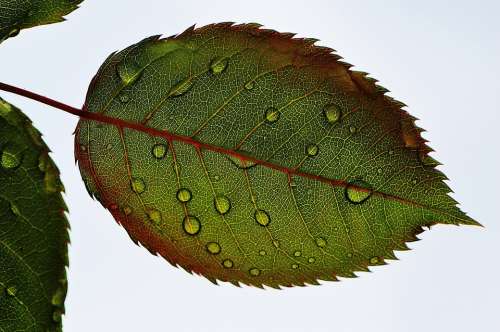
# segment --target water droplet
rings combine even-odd
[[[383,171],[382,168],[378,168],[377,171],[380,175]]]
[[[300,257],[302,254],[302,252],[300,251],[295,251],[294,254],[295,257]]]
[[[264,250],[260,250],[259,253],[259,255],[264,256],[266,255],[266,251]]]
[[[221,248],[219,244],[216,242],[209,242],[206,246],[207,251],[210,253],[215,255],[220,253],[221,252]]]
[[[220,179],[221,178],[217,175],[215,175],[214,178],[215,181],[219,181]]]
[[[188,202],[192,199],[192,195],[190,191],[189,190],[185,188],[182,188],[177,191],[177,199],[182,202]]]
[[[234,265],[233,261],[229,259],[225,259],[222,263],[222,265],[226,268],[232,268]]]
[[[60,280],[60,285],[55,292],[52,297],[51,301],[52,305],[59,307],[63,306],[67,291],[67,284],[66,280]]]
[[[252,161],[241,158],[234,156],[228,156],[227,158],[237,167],[243,169],[247,169],[256,165],[256,163]]]
[[[143,193],[145,191],[146,187],[146,186],[143,180],[138,178],[133,178],[131,181],[131,187],[133,191],[139,194]]]
[[[201,229],[201,225],[200,221],[196,217],[189,215],[184,218],[183,223],[183,227],[186,233],[190,235],[195,235],[199,233]]]
[[[319,147],[315,144],[308,144],[306,147],[306,153],[309,157],[313,157],[317,155],[319,151]]]
[[[129,97],[127,94],[121,93],[123,94],[120,94],[119,98],[122,103],[128,103],[130,98]]]
[[[252,80],[248,82],[244,85],[244,86],[246,90],[252,90],[254,87],[254,81]]]
[[[370,263],[372,264],[376,264],[379,263],[379,258],[377,257],[373,257],[370,259]]]
[[[163,159],[166,154],[167,150],[167,146],[165,144],[161,144],[159,143],[152,146],[152,155],[157,159]]]
[[[15,296],[17,292],[17,287],[13,286],[11,286],[6,289],[7,295],[11,296]]]
[[[215,197],[214,202],[215,207],[217,211],[221,214],[225,214],[230,210],[231,206],[230,200],[225,196],[223,195],[219,195]]]
[[[280,113],[278,109],[274,107],[270,107],[266,110],[265,114],[265,118],[268,123],[273,123],[279,120],[280,116]]]
[[[315,241],[317,246],[320,247],[325,247],[327,244],[327,240],[322,237],[318,237]]]
[[[259,225],[260,224],[262,226],[268,226],[270,222],[270,217],[268,213],[266,211],[262,210],[256,210],[254,214],[255,219]]]
[[[190,90],[194,84],[194,82],[191,77],[187,79],[184,79],[186,80],[180,82],[170,89],[169,96],[174,97],[180,96],[184,94]]]
[[[128,206],[124,206],[126,207],[123,207],[123,213],[128,216],[129,215],[132,213],[132,208]]]
[[[339,107],[337,105],[333,104],[330,104],[325,107],[323,112],[326,119],[330,124],[336,123],[340,118],[341,116],[341,111]]]
[[[362,203],[368,199],[372,195],[373,191],[372,187],[366,182],[359,179],[349,182],[345,189],[345,196],[351,203],[358,204]]]
[[[129,85],[135,82],[141,77],[143,68],[133,59],[129,58],[125,58],[116,66],[116,70],[118,75],[122,81],[124,85]]]
[[[227,68],[228,64],[228,59],[223,57],[217,57],[213,59],[210,64],[210,70],[214,75],[221,74]]]
[[[57,323],[61,322],[62,312],[60,309],[55,309],[57,310],[54,310],[52,317],[53,321]]]
[[[357,131],[357,128],[354,126],[350,126],[349,129],[350,133],[353,134]]]
[[[300,266],[299,265],[295,263],[291,265],[292,269],[296,269]]]
[[[22,216],[21,215],[20,211],[16,204],[11,203],[10,206],[11,211],[14,215],[18,216]]]
[[[313,257],[309,257],[308,260],[309,263],[314,263],[315,262],[315,258]]]
[[[280,242],[277,240],[273,240],[273,242],[272,242],[274,247],[279,248],[280,246]]]
[[[156,209],[149,209],[146,211],[147,217],[148,215],[149,220],[155,223],[160,223],[162,220],[162,216],[160,211]]]
[[[251,268],[249,271],[250,275],[255,277],[260,275],[261,271],[257,268]]]
[[[7,169],[14,169],[18,167],[21,163],[22,157],[22,151],[13,147],[7,147],[2,151],[1,162],[2,166]]]

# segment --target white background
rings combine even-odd
[[[5,92],[0,95],[23,109],[43,133],[62,174],[67,190],[66,199],[70,209],[71,235],[69,285],[65,331],[264,331],[339,331],[483,331],[500,331],[499,311],[500,285],[500,223],[497,217],[500,194],[499,157],[500,87],[500,5],[495,1],[222,1],[86,0],[64,23],[27,30],[0,46],[0,80],[24,87],[75,106],[81,106],[90,80],[106,56],[152,34],[173,35],[195,23],[202,25],[219,21],[258,22],[282,32],[297,32],[299,36],[320,38],[319,44],[335,48],[356,69],[369,72],[391,91],[391,95],[408,104],[410,113],[421,119],[418,124],[429,131],[425,135],[436,152],[433,156],[445,164],[441,168],[450,179],[450,184],[461,207],[486,227],[437,226],[421,235],[422,240],[409,245],[415,250],[398,254],[399,259],[386,266],[373,268],[374,273],[360,273],[360,278],[280,291],[239,288],[229,285],[215,286],[202,278],[172,267],[163,260],[134,245],[106,211],[86,193],[73,157],[73,132],[78,118]]]

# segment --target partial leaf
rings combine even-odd
[[[67,220],[65,216],[67,209],[61,195],[63,188],[59,178],[59,172],[48,154],[49,150],[43,141],[38,131],[31,125],[31,121],[18,109],[0,98],[0,288],[0,331],[60,331],[67,286],[65,267],[68,265],[67,246],[69,242]]]
[[[87,187],[126,229],[133,240],[140,243],[153,253],[159,253],[171,263],[203,275],[209,279],[254,285],[289,286],[353,276],[355,271],[366,271],[369,265],[380,265],[395,257],[392,250],[407,250],[405,242],[413,241],[422,228],[436,223],[457,224],[478,224],[457,208],[442,173],[437,170],[413,117],[400,109],[404,105],[383,94],[387,91],[363,73],[352,71],[331,49],[314,46],[314,39],[291,39],[293,35],[260,29],[258,25],[236,25],[221,23],[197,29],[191,28],[180,35],[164,39],[150,37],[108,58],[91,84],[84,108],[92,119],[82,119],[77,128],[75,142],[76,156]]]
[[[64,21],[63,17],[78,8],[78,5],[84,0],[2,0],[0,3],[1,14],[0,12],[0,42],[10,37],[16,36],[23,29],[41,25]]]

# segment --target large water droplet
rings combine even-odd
[[[319,153],[319,149],[318,145],[314,144],[308,144],[306,147],[306,153],[309,157],[313,157],[317,155]]]
[[[359,179],[349,182],[345,189],[345,196],[351,203],[358,204],[362,203],[368,199],[372,195],[373,191],[372,187],[366,182],[362,180]]]
[[[295,251],[294,254],[295,257],[300,257],[302,254],[302,252],[300,251]]]
[[[221,248],[219,244],[216,242],[209,242],[206,246],[207,251],[212,254],[215,255],[220,253],[221,252]]]
[[[340,118],[341,116],[341,112],[340,108],[336,105],[334,104],[330,104],[325,107],[323,112],[326,119],[328,123],[332,124],[337,122]]]
[[[165,144],[161,144],[159,143],[152,146],[152,153],[155,158],[158,159],[162,159],[166,154],[167,150],[167,146]]]
[[[273,123],[279,120],[280,116],[280,113],[278,109],[274,107],[270,107],[266,110],[265,114],[265,118],[268,123]]]
[[[201,224],[199,220],[194,216],[189,215],[184,218],[183,223],[183,227],[185,232],[190,235],[195,235],[199,233],[201,229]]]
[[[262,210],[256,210],[254,214],[254,217],[258,224],[262,226],[268,226],[270,222],[270,217],[268,213],[266,211]]]
[[[255,162],[234,156],[228,156],[227,158],[237,167],[243,169],[247,169],[256,165],[256,163]]]
[[[215,197],[214,202],[215,207],[217,211],[221,214],[225,214],[229,211],[231,207],[231,203],[229,199],[225,196],[223,195],[219,195]]]
[[[254,87],[254,81],[252,80],[250,81],[248,81],[244,86],[246,90],[252,90]]]
[[[143,180],[139,178],[133,178],[131,181],[131,187],[133,191],[139,194],[143,193],[145,191],[146,187],[146,186]]]
[[[327,244],[327,240],[322,237],[317,237],[315,241],[317,246],[320,247],[325,247]]]
[[[14,169],[18,167],[21,163],[22,157],[22,151],[19,149],[9,146],[2,151],[1,162],[2,167],[6,168],[7,169]]]
[[[177,199],[182,202],[188,202],[191,200],[192,196],[191,192],[187,189],[186,188],[182,188],[177,191]]]
[[[170,89],[169,96],[174,97],[180,96],[184,94],[190,90],[194,84],[194,82],[191,77],[180,82]]]
[[[228,65],[228,59],[223,57],[217,57],[213,59],[210,64],[210,71],[215,75],[222,73],[227,67]]]
[[[249,271],[249,273],[250,275],[255,277],[260,275],[261,271],[257,268],[251,268]]]
[[[162,220],[162,216],[160,211],[156,209],[149,209],[145,211],[150,221],[154,222],[155,223],[160,223]]]
[[[229,259],[225,259],[222,263],[222,265],[226,268],[232,268],[234,265],[233,261]]]

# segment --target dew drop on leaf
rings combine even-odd
[[[339,107],[334,104],[330,104],[325,107],[323,112],[326,119],[328,123],[333,124],[337,122],[340,119],[341,115],[341,111]]]
[[[135,82],[141,77],[142,73],[142,68],[132,59],[125,58],[116,66],[116,70],[118,75],[122,81],[123,85],[129,85]]]
[[[254,214],[255,219],[259,225],[264,226],[268,226],[270,222],[270,217],[268,213],[266,211],[262,210],[256,210]]]
[[[269,123],[273,123],[279,120],[280,114],[279,110],[277,108],[273,107],[269,107],[266,111],[265,116],[267,122]]]
[[[156,209],[149,209],[146,211],[147,217],[148,215],[149,220],[155,223],[160,223],[162,219],[162,217],[161,212]]]
[[[167,150],[167,146],[164,144],[155,144],[154,146],[153,144],[152,152],[153,156],[157,159],[162,159],[166,154]]]
[[[370,263],[373,264],[377,264],[379,262],[379,258],[377,257],[373,257],[370,259]]]
[[[15,296],[17,292],[17,288],[15,286],[11,286],[6,289],[6,291],[7,295],[11,296]]]
[[[182,188],[178,190],[177,195],[177,199],[181,202],[188,202],[191,200],[192,196],[191,191],[185,188]]]
[[[352,134],[356,133],[357,129],[355,126],[350,126],[349,129],[350,133]]]
[[[318,237],[315,241],[317,246],[320,247],[325,247],[327,244],[327,240],[322,237]]]
[[[213,59],[210,64],[210,71],[215,75],[221,74],[227,67],[228,65],[228,60],[227,58],[217,57]]]
[[[1,160],[1,164],[3,168],[9,169],[13,169],[18,167],[21,163],[22,157],[22,152],[17,149],[10,147],[6,147],[2,152]]]
[[[249,271],[250,275],[255,277],[260,275],[261,271],[257,268],[251,268]]]
[[[143,180],[139,178],[133,178],[131,181],[131,187],[133,191],[139,194],[143,193],[145,191],[146,187],[146,186]]]
[[[172,87],[170,91],[169,96],[174,97],[182,96],[190,90],[194,84],[194,83],[191,77],[180,82],[173,87]]]
[[[315,258],[313,257],[309,257],[308,260],[309,263],[314,263],[315,262]]]
[[[219,195],[215,197],[214,202],[215,207],[217,211],[221,214],[225,214],[229,211],[231,207],[231,203],[229,199],[225,196],[223,195]]]
[[[201,224],[199,220],[194,216],[189,215],[184,218],[183,223],[183,228],[186,233],[190,235],[195,235],[199,233],[201,229]]]
[[[299,265],[295,263],[291,265],[292,269],[296,269],[300,266]]]
[[[372,195],[373,191],[372,187],[365,181],[357,179],[349,182],[345,189],[345,196],[351,203],[358,204],[362,203],[368,199]]]
[[[229,259],[225,259],[222,263],[222,265],[226,268],[232,268],[234,265],[233,261]]]
[[[295,251],[294,254],[295,257],[300,257],[302,254],[302,252],[300,251]]]
[[[259,253],[259,255],[264,256],[266,255],[266,251],[264,250],[260,250]]]
[[[309,157],[313,157],[315,156],[319,153],[319,149],[318,145],[314,144],[310,144],[306,146],[306,153]]]
[[[221,248],[219,244],[216,242],[209,242],[206,246],[207,251],[210,253],[215,255],[220,253],[221,252]]]

